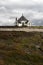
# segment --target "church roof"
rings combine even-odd
[[[29,21],[22,15],[18,20],[18,22],[23,21]]]

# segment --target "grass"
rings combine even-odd
[[[43,26],[33,26],[29,27],[25,26],[20,27],[16,26],[0,26],[0,28],[36,28],[43,29]]]
[[[43,29],[43,26],[32,26],[31,28],[42,29]]]
[[[16,31],[8,32],[9,31],[5,32],[5,30],[3,33],[1,30],[0,35],[0,65],[43,65],[43,32],[27,32],[29,33],[25,32],[19,32],[21,31],[17,32]],[[40,51],[40,49],[41,49],[41,50]]]

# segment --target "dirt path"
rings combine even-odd
[[[30,28],[0,28],[0,31],[20,31],[31,32],[33,31],[36,32],[34,31],[39,32],[43,32],[43,29],[38,29],[34,28],[36,29]]]

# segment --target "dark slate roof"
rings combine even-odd
[[[18,20],[18,22],[23,21],[29,21],[22,15]]]

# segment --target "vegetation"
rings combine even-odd
[[[3,31],[5,32],[0,31],[0,65],[43,65],[43,32],[21,32],[19,31],[20,32],[14,31],[10,32],[6,31],[8,32]]]
[[[43,29],[43,26],[33,26],[29,27],[25,26],[20,27],[16,26],[0,26],[0,28],[27,28],[25,27],[29,28],[33,28],[34,30],[34,28],[39,29]]]
[[[31,28],[43,29],[43,26],[32,26]]]

